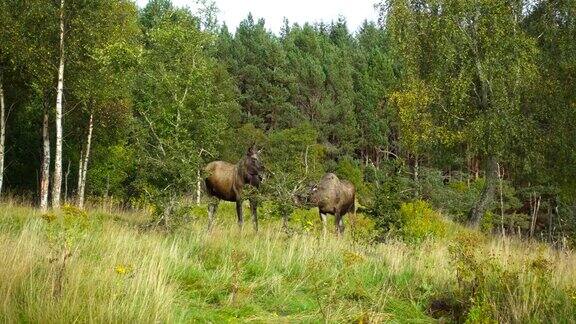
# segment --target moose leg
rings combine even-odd
[[[255,199],[250,199],[250,206],[251,210],[254,229],[257,233],[258,230],[258,224],[257,207],[257,203]]]
[[[217,208],[218,208],[219,200],[217,199],[211,199],[208,206],[208,214],[209,218],[208,225],[208,230],[210,230],[212,229],[216,214]]]
[[[343,234],[344,230],[343,215],[342,215],[338,213],[335,216],[335,223],[337,230],[338,235],[340,236]]]
[[[322,222],[323,230],[323,237],[325,237],[327,232],[327,215],[325,213],[319,212],[320,217]]]
[[[241,230],[243,226],[243,215],[242,204],[242,200],[240,200],[236,202],[236,208],[238,220],[238,224]]]

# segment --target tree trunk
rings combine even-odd
[[[40,208],[42,213],[47,212],[48,206],[48,200],[50,169],[50,149],[49,126],[49,117],[48,112],[49,111],[45,110],[44,115],[42,132],[43,144],[43,156],[41,168],[40,193]]]
[[[64,204],[67,204],[68,192],[68,182],[70,170],[71,161],[69,159],[68,161],[67,170],[65,174],[64,187],[65,185],[64,194]]]
[[[77,190],[76,195],[77,193],[77,199],[79,199],[79,195],[82,179],[83,165],[84,157],[83,159],[84,153],[82,149],[80,153],[78,172]]]
[[[499,189],[500,202],[501,222],[501,233],[503,237],[505,236],[504,217],[504,213],[503,192],[503,173],[499,164],[497,164],[498,169]]]
[[[5,139],[5,128],[6,124],[5,117],[5,105],[4,96],[2,75],[0,75],[0,193],[1,195],[3,184],[4,167]]]
[[[419,159],[418,155],[415,155],[414,157],[413,174],[413,178],[415,186],[415,197],[418,198],[420,194],[419,174]]]
[[[60,206],[61,193],[62,177],[62,147],[63,143],[62,132],[62,113],[63,97],[64,75],[64,0],[60,0],[60,60],[58,74],[58,80],[56,104],[56,133],[55,156],[55,164],[52,188],[52,202],[53,208],[58,209]]]
[[[201,175],[200,168],[198,168],[197,173],[197,180],[196,197],[196,204],[199,205],[200,205],[201,201]]]
[[[93,130],[93,114],[90,114],[89,125],[87,140],[86,149],[84,157],[84,162],[81,163],[81,168],[82,170],[79,179],[80,187],[79,185],[78,200],[78,207],[82,209],[84,205],[84,197],[86,181],[87,167],[89,159],[89,155],[90,151],[92,134]]]
[[[109,193],[110,185],[109,175],[106,176],[106,181],[105,194],[105,198],[108,198],[109,197]]]
[[[548,209],[548,239],[550,244],[553,244],[552,232],[553,224],[553,208],[552,210],[553,200],[551,199],[549,200]]]
[[[482,191],[481,195],[479,199],[471,210],[470,214],[469,225],[477,229],[485,213],[488,209],[493,201],[495,193],[496,187],[496,183],[498,176],[498,164],[496,159],[494,156],[490,156],[487,162],[487,168],[485,180],[485,185]]]
[[[541,200],[541,196],[536,196],[535,192],[533,196],[534,198],[532,206],[532,213],[530,231],[530,237],[532,237],[534,233],[537,217],[539,213],[540,206]]]

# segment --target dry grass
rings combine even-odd
[[[228,321],[261,322],[434,322],[432,315],[451,321],[491,319],[502,322],[573,322],[576,309],[576,258],[573,253],[555,251],[544,245],[508,239],[485,239],[473,246],[466,246],[470,259],[457,258],[452,247],[463,244],[456,234],[449,238],[426,240],[418,245],[396,241],[369,245],[357,244],[348,237],[341,239],[330,236],[323,240],[315,231],[287,234],[280,230],[280,221],[264,220],[261,232],[255,234],[249,226],[239,232],[233,221],[232,208],[224,207],[217,226],[211,233],[206,233],[204,219],[189,224],[172,233],[141,231],[129,221],[134,217],[139,224],[146,216],[125,214],[108,215],[100,211],[90,213],[87,220],[74,220],[75,215],[60,216],[49,222],[32,209],[13,204],[0,206],[0,276],[0,322],[37,322],[50,323],[73,322],[215,322]],[[476,262],[481,271],[472,273],[475,291],[463,283],[467,262]],[[58,270],[64,267],[61,294],[53,294]],[[435,314],[430,306],[439,300],[444,308]],[[59,258],[66,249],[71,252],[64,265]],[[494,286],[493,281],[512,280]]]

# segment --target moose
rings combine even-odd
[[[220,200],[235,202],[239,228],[243,227],[243,216],[242,203],[244,198],[243,193],[245,185],[258,189],[263,177],[263,168],[259,156],[262,151],[257,149],[254,143],[248,150],[245,156],[239,160],[236,164],[229,163],[224,161],[213,161],[206,165],[205,170],[206,174],[205,183],[206,191],[210,199],[208,206],[209,221],[208,226],[209,231],[212,228],[218,206]],[[258,231],[257,205],[256,199],[250,198],[250,205],[255,232]]]
[[[344,230],[343,217],[346,213],[355,212],[355,188],[353,184],[348,181],[339,179],[334,173],[326,173],[321,179],[318,184],[311,185],[309,192],[305,197],[299,197],[298,200],[303,200],[306,204],[310,204],[319,208],[319,213],[323,226],[324,235],[326,234],[327,222],[327,214],[331,214],[335,216],[335,223],[338,235],[342,235]]]

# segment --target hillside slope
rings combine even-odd
[[[322,239],[313,227],[306,231],[299,228],[290,235],[281,230],[281,221],[265,218],[261,231],[256,235],[248,224],[241,233],[235,225],[232,206],[224,205],[219,214],[219,222],[212,233],[205,233],[205,221],[202,216],[170,233],[142,229],[136,225],[146,216],[129,214],[113,214],[97,211],[86,214],[68,207],[64,214],[41,216],[34,209],[2,204],[0,212],[0,322],[221,322],[225,321],[256,322],[434,322],[437,317],[449,321],[491,322],[576,322],[576,258],[573,253],[553,251],[546,246],[509,239],[487,239],[481,235],[455,226],[446,238],[429,238],[420,243],[406,243],[396,240],[370,245],[357,243],[349,236],[339,239],[332,235]],[[299,211],[312,217],[315,211]]]

